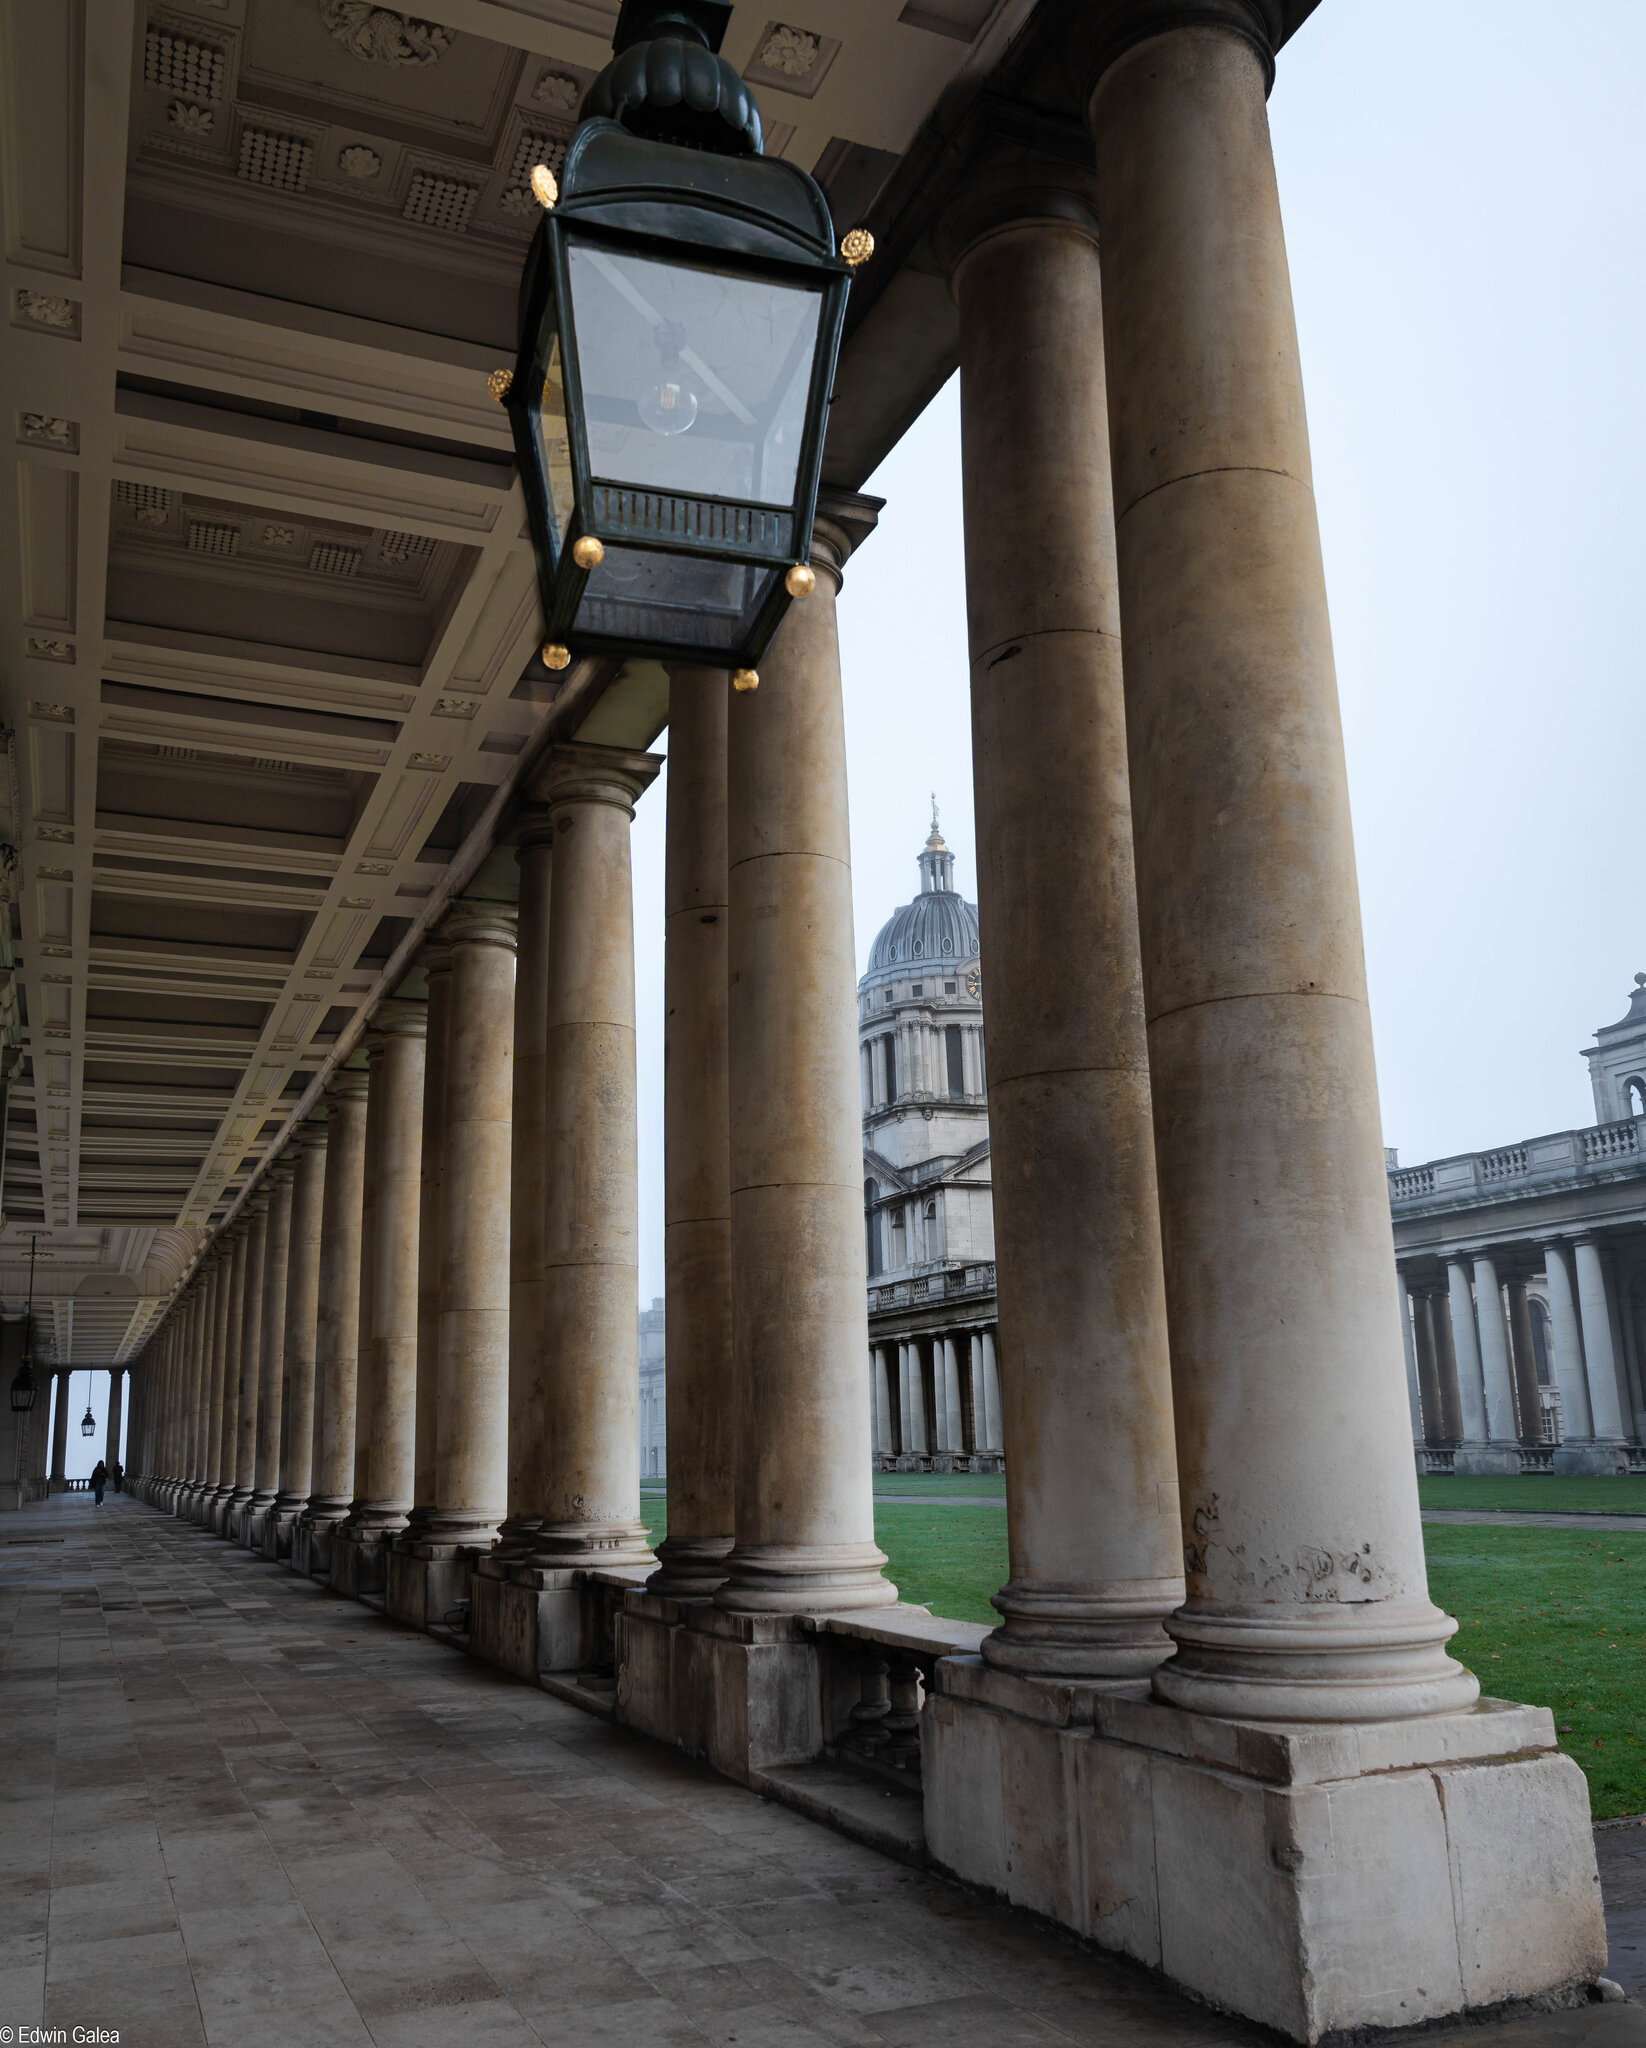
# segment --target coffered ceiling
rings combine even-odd
[[[0,1062],[10,1074],[0,1236],[0,1305],[17,1313],[36,1235],[43,1338],[63,1363],[127,1359],[331,1061],[349,1054],[369,1001],[400,982],[420,931],[456,885],[506,891],[513,863],[492,853],[516,776],[554,733],[649,745],[667,706],[660,671],[581,664],[553,679],[535,658],[543,634],[508,435],[485,378],[512,355],[515,289],[533,218],[529,168],[559,161],[584,89],[608,56],[616,0],[430,0],[415,16],[365,0],[11,0],[0,42],[0,193],[5,231],[0,460],[0,688],[11,772],[0,780],[0,873],[10,924],[0,935]],[[855,489],[953,365],[952,309],[921,236],[991,95],[1024,96],[1054,122],[1073,118],[1049,38],[1073,0],[809,0],[793,15],[737,0],[723,50],[756,90],[771,150],[816,171],[842,229],[869,220],[885,248],[856,283],[826,468],[833,482]]]

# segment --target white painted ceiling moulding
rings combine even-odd
[[[83,200],[85,0],[50,0],[46,3],[7,9],[7,33],[0,41],[0,127],[9,139],[3,195],[7,261],[74,280],[80,278]]]

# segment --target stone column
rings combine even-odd
[[[1616,1444],[1628,1441],[1612,1334],[1606,1279],[1598,1245],[1591,1238],[1578,1239],[1574,1251],[1590,1406],[1595,1438],[1598,1444]]]
[[[55,1375],[55,1404],[52,1423],[49,1489],[53,1493],[65,1491],[67,1487],[66,1466],[68,1415],[72,1377],[71,1372],[60,1370]]]
[[[1452,1329],[1448,1293],[1442,1292],[1430,1296],[1431,1325],[1434,1342],[1436,1369],[1443,1426],[1443,1442],[1454,1446],[1462,1442],[1463,1424],[1458,1368]]]
[[[874,1376],[873,1395],[875,1430],[875,1451],[882,1456],[891,1456],[895,1451],[892,1424],[891,1389],[886,1347],[877,1345],[871,1352],[871,1369]]]
[[[671,672],[665,897],[665,1246],[667,1529],[650,1590],[677,1598],[710,1595],[723,1580],[735,1516],[736,1418],[730,1384],[732,1361],[730,1166],[727,1084],[727,938],[726,750],[730,681],[723,669],[680,667]]]
[[[120,1461],[123,1385],[124,1367],[111,1368],[105,1439],[104,1462],[111,1470]]]
[[[205,1389],[202,1406],[205,1418],[204,1459],[201,1488],[195,1499],[194,1519],[205,1520],[221,1480],[222,1417],[225,1387],[225,1371],[233,1288],[235,1240],[231,1234],[220,1238],[213,1254],[214,1281],[209,1323],[203,1330]]]
[[[253,1491],[246,1518],[245,1539],[249,1547],[262,1549],[264,1524],[276,1501],[279,1486],[284,1385],[285,1334],[293,1197],[294,1160],[288,1155],[274,1162],[267,1177],[270,1197],[264,1256]]]
[[[1493,1445],[1512,1446],[1518,1438],[1510,1354],[1499,1279],[1493,1258],[1481,1253],[1474,1258],[1476,1313],[1486,1400],[1489,1437]]]
[[[980,907],[990,957],[982,998],[991,1059],[990,1123],[1000,1323],[1014,1364],[1003,1391],[1014,1455],[1007,1483],[1010,1578],[995,1599],[1004,1623],[983,1645],[985,1660],[1018,1672],[1122,1680],[1149,1673],[1171,1649],[1161,1623],[1183,1598],[1169,1363],[1137,918],[1095,220],[1089,182],[1070,171],[1062,181],[963,203],[954,231],[967,246],[952,276],[959,312],[968,606]],[[937,1402],[944,1409],[943,1357],[937,1356]]]
[[[366,1038],[371,1058],[367,1148],[373,1182],[362,1220],[372,1242],[363,1248],[362,1268],[372,1275],[368,1302],[363,1279],[356,1432],[356,1502],[351,1519],[357,1531],[380,1539],[405,1527],[414,1485],[422,1116],[425,1073],[426,1003],[388,999],[377,1006]]]
[[[990,1449],[999,1455],[1004,1449],[1003,1399],[997,1356],[997,1340],[993,1331],[985,1329],[982,1338],[984,1385]]]
[[[397,1546],[413,1545],[434,1503],[437,1479],[440,1282],[443,1236],[441,1204],[445,1129],[445,1099],[452,957],[444,945],[430,944],[421,953],[427,987],[424,1089],[421,1132],[413,1505]]]
[[[651,1564],[652,1556],[639,1508],[638,1220],[634,992],[630,829],[634,804],[657,772],[656,757],[609,748],[558,748],[532,782],[554,831],[545,1077],[546,1201],[543,1230],[544,1399],[547,1449],[542,1521],[533,1538],[532,1563],[541,1570],[601,1561],[613,1565]]]
[[[304,1123],[294,1143],[296,1162],[289,1237],[282,1370],[283,1385],[278,1490],[275,1506],[277,1556],[289,1554],[291,1525],[306,1505],[312,1482],[318,1300],[329,1128],[323,1109]]]
[[[1290,288],[1265,110],[1266,63],[1251,40],[1168,8],[1147,41],[1115,32],[1090,66],[1137,883],[1187,1574],[1187,1601],[1169,1625],[1178,1653],[1154,1673],[1156,1694],[1184,1708],[1263,1720],[1400,1718],[1468,1706],[1479,1686],[1444,1650],[1456,1626],[1429,1601],[1391,1274],[1393,1243],[1367,1002],[1347,789]],[[986,1011],[996,1090],[1001,1044]]]
[[[489,1546],[506,1511],[508,1389],[510,1119],[512,1088],[512,1015],[516,913],[512,905],[462,900],[449,911],[440,931],[452,960],[444,1106],[441,1295],[436,1427],[438,1442],[435,1500],[419,1538],[420,1554],[453,1556]]]
[[[1517,1276],[1509,1281],[1507,1288],[1513,1371],[1521,1442],[1530,1445],[1542,1443],[1541,1404],[1536,1369],[1534,1341],[1525,1279]]]
[[[861,1136],[856,1079],[856,988],[844,734],[835,601],[848,554],[873,524],[874,501],[823,497],[810,551],[817,587],[789,611],[762,663],[760,688],[730,706],[728,747],[729,983],[728,1041],[734,1404],[739,1416],[734,1544],[716,1602],[732,1611],[780,1613],[882,1606],[896,1600],[874,1537],[867,1386],[860,1364],[868,1341]]]
[[[234,1453],[234,1484],[229,1503],[225,1533],[238,1537],[241,1518],[254,1493],[262,1352],[262,1323],[270,1193],[266,1180],[247,1202],[248,1224],[246,1268],[241,1325],[239,1388]]]
[[[215,1454],[217,1478],[214,1492],[207,1503],[206,1519],[221,1533],[234,1490],[237,1462],[242,1343],[249,1251],[249,1217],[237,1224],[228,1234],[231,1241],[228,1294],[222,1347],[216,1371],[221,1383],[220,1403],[214,1390],[214,1415],[217,1421]]]
[[[1438,1378],[1435,1359],[1431,1298],[1425,1291],[1412,1293],[1413,1326],[1423,1418],[1424,1442],[1433,1447],[1443,1441],[1443,1426]]]
[[[1404,1274],[1397,1272],[1397,1304],[1401,1323],[1414,1453],[1424,1447],[1426,1439],[1421,1397],[1421,1379],[1415,1343],[1415,1297]]]
[[[962,1401],[956,1345],[952,1337],[946,1336],[937,1341],[941,1352],[943,1379],[942,1383],[949,1451],[953,1455],[962,1453],[966,1450]]]
[[[1474,1312],[1469,1267],[1462,1258],[1448,1259],[1449,1323],[1457,1362],[1463,1443],[1469,1446],[1485,1446],[1489,1435],[1481,1351]]]
[[[1564,1244],[1550,1243],[1542,1247],[1549,1302],[1554,1371],[1561,1395],[1563,1440],[1568,1444],[1592,1444],[1595,1432],[1584,1365],[1581,1336],[1571,1274]]]
[[[336,1070],[325,1086],[329,1111],[318,1284],[311,1490],[302,1521],[308,1532],[308,1572],[321,1576],[329,1569],[331,1536],[335,1525],[345,1520],[353,1500],[355,1419],[358,1373],[360,1271],[363,1213],[367,1077],[362,1071]]]
[[[494,1556],[518,1561],[530,1552],[532,1534],[542,1523],[549,1454],[546,1413],[549,1331],[545,1309],[544,1251],[550,1168],[547,1133],[547,1044],[550,1001],[553,825],[539,807],[533,807],[517,833],[516,857],[519,873],[517,944],[514,990],[510,1192],[510,1279],[507,1513]]]

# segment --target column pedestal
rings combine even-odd
[[[941,1660],[922,1724],[923,1787],[928,1851],[933,1864],[1162,1972],[1194,1994],[1307,2042],[1353,2027],[1407,2027],[1464,2010],[1563,1991],[1580,2004],[1607,1954],[1581,1771],[1558,1751],[1548,1710],[1483,1699],[1474,1710],[1417,1720],[1293,1728],[1196,1714],[1150,1698],[1144,1686],[1117,1693],[1070,1681],[1022,1679],[969,1657]]]
[[[403,1537],[385,1543],[382,1554],[384,1567],[383,1595],[385,1611],[392,1619],[418,1629],[446,1626],[448,1616],[456,1617],[470,1599],[471,1579],[482,1553],[473,1546],[442,1543],[419,1537],[414,1543]]]
[[[535,1684],[542,1673],[571,1677],[605,1665],[612,1655],[603,1627],[604,1604],[593,1588],[594,1571],[582,1568],[556,1569],[534,1567],[497,1554],[478,1560],[470,1584],[470,1653],[527,1682]],[[651,1569],[649,1561],[629,1567],[602,1567],[598,1577],[609,1581],[614,1571],[639,1588]]]

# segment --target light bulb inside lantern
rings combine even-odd
[[[678,323],[664,322],[656,329],[654,337],[661,361],[661,378],[638,402],[638,411],[643,422],[660,437],[672,437],[690,430],[698,414],[700,399],[682,374],[681,351],[685,341],[685,330]]]

